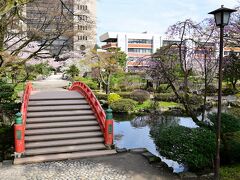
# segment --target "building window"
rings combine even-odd
[[[78,40],[88,40],[88,36],[84,35],[80,35],[82,36],[78,36]]]
[[[78,25],[78,30],[79,30],[83,31],[88,29],[88,27],[86,26]]]
[[[78,5],[78,10],[86,10],[84,11],[88,10],[88,6],[86,5]]]
[[[88,19],[89,18],[85,15],[79,15],[78,18],[79,21],[87,21]]]
[[[128,42],[130,44],[151,44],[154,42],[152,40],[148,39],[129,39]]]
[[[147,54],[151,54],[152,53],[152,49],[137,48],[128,48],[128,52],[133,53]]]
[[[229,55],[229,53],[230,52],[226,51],[224,53],[225,56]]]

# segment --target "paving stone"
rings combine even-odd
[[[1,180],[9,180],[13,179],[26,180],[46,180],[44,179],[53,180],[65,180],[69,179],[73,180],[82,179],[92,180],[97,179],[95,180],[104,179],[104,180],[119,179],[123,180],[128,179],[126,173],[128,172],[117,170],[105,164],[90,162],[92,161],[81,160],[77,161],[69,161],[53,162],[33,164],[21,165],[8,167],[4,167],[0,168],[0,174]]]

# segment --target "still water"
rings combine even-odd
[[[159,157],[171,167],[173,167],[174,171],[176,173],[184,171],[184,166],[174,161],[167,159],[159,154],[160,153],[156,150],[156,146],[150,134],[150,125],[151,117],[147,116],[141,116],[135,117],[130,115],[124,114],[115,114],[114,117],[115,120],[114,125],[114,135],[115,133],[114,141],[115,145],[119,148],[124,148],[128,149],[137,148],[145,148],[150,152],[155,155]],[[193,122],[191,118],[187,117],[161,116],[158,121],[161,123],[166,123],[164,124],[170,125],[179,124],[179,125],[191,128],[197,128],[198,126]]]

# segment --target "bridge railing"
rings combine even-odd
[[[112,116],[108,114],[111,114],[111,110],[110,112],[108,109],[107,114],[108,112],[107,117],[102,107],[98,100],[90,88],[85,84],[81,82],[74,82],[69,89],[69,90],[74,91],[76,91],[83,95],[87,100],[91,107],[91,108],[95,114],[96,117],[102,132],[104,135],[105,145],[111,146],[113,143],[113,123]]]
[[[15,150],[15,156],[21,156],[25,151],[25,130],[26,126],[27,110],[28,105],[31,92],[32,92],[32,83],[30,82],[29,81],[26,85],[25,90],[23,96],[21,108],[21,113],[17,113],[16,115],[17,117],[14,126],[14,132]]]

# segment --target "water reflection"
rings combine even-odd
[[[185,126],[190,128],[194,128],[198,127],[192,120],[191,118],[185,117],[163,116],[158,114],[148,115],[150,116],[135,117],[131,115],[125,114],[114,114],[114,120],[115,118],[114,126],[115,136],[114,141],[117,147],[130,149],[133,148],[145,148],[153,154],[160,157],[165,162],[170,166],[174,168],[174,172],[182,172],[184,169],[184,167],[176,162],[167,159],[161,156],[157,150],[156,146],[150,134],[150,130],[152,130],[156,127],[165,127],[179,125]]]

